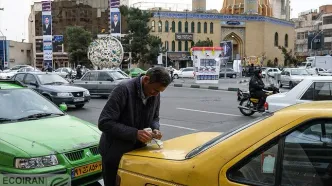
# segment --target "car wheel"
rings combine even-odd
[[[174,79],[178,79],[180,77],[176,74],[172,77],[174,77]]]
[[[236,78],[236,75],[234,74],[233,73],[232,78]]]
[[[74,106],[77,108],[83,108],[84,106],[84,104],[79,104]]]
[[[281,81],[278,81],[279,88],[282,88],[283,85],[282,85]]]

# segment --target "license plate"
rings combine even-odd
[[[78,177],[91,173],[96,172],[102,170],[102,164],[101,162],[98,162],[94,163],[86,165],[72,169],[72,176],[73,178]]]
[[[84,98],[74,98],[74,102],[80,102],[84,101]]]

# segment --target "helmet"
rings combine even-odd
[[[260,69],[256,69],[254,72],[254,73],[255,76],[259,76],[260,73],[262,73],[262,70]]]

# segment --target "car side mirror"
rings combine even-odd
[[[64,104],[60,104],[59,106],[59,109],[64,112],[66,112],[68,108],[67,105],[63,103]]]
[[[30,82],[29,84],[33,86],[38,87],[39,86],[38,83],[34,82]]]

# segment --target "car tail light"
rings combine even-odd
[[[269,108],[269,106],[267,102],[265,102],[264,107],[265,110],[268,110]]]

